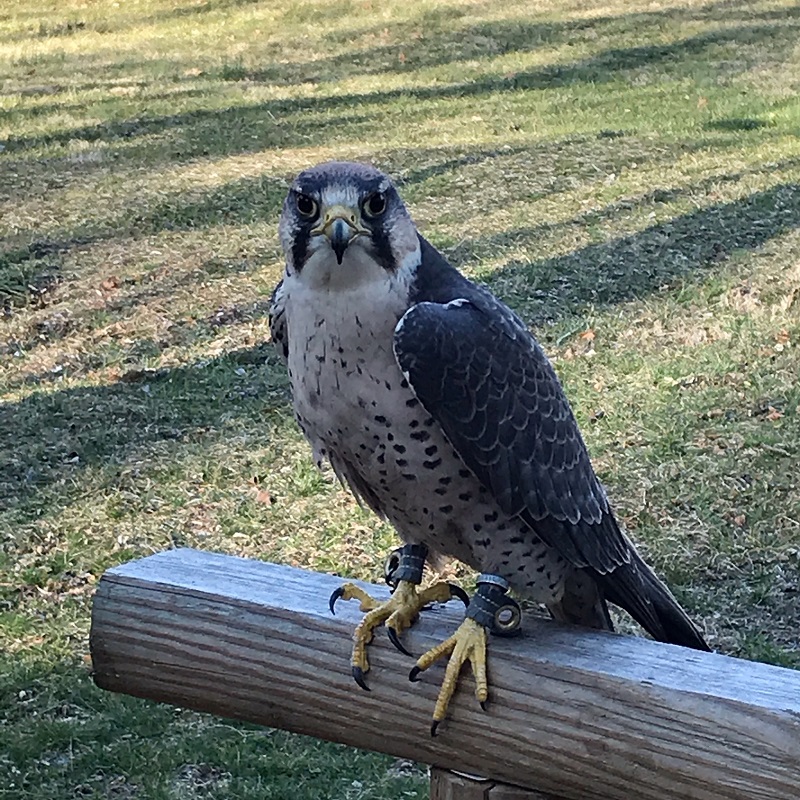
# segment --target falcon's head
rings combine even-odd
[[[345,162],[327,162],[300,173],[290,186],[280,221],[280,237],[287,264],[287,271],[310,285],[344,289],[372,280],[385,280],[387,276],[415,268],[420,259],[420,245],[416,229],[390,178],[378,170],[365,164]]]

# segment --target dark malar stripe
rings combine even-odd
[[[292,245],[292,259],[294,267],[297,273],[301,271],[305,262],[308,248],[309,236],[308,230],[303,227],[296,231]]]
[[[387,231],[390,226],[389,224],[379,224],[372,226],[372,242],[374,249],[374,257],[378,264],[388,271],[393,272],[397,269]]]

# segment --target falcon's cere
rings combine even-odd
[[[452,638],[418,660],[412,679],[439,657],[453,653],[434,716],[433,731],[444,716],[461,665],[469,659],[475,672],[478,700],[486,701],[485,648],[487,629],[499,632],[515,628],[520,613],[507,588],[545,605],[556,620],[611,631],[607,602],[623,607],[657,640],[707,651],[708,645],[666,587],[643,561],[618,524],[594,471],[576,422],[550,361],[522,321],[490,292],[461,275],[418,231],[389,177],[364,164],[329,162],[302,172],[291,185],[280,220],[280,237],[286,259],[285,275],[272,296],[271,331],[287,361],[296,418],[313,449],[315,462],[329,461],[337,476],[360,500],[393,525],[405,544],[387,564],[387,577],[395,588],[390,600],[381,604],[348,583],[330,600],[357,598],[368,612],[354,636],[353,675],[362,687],[369,667],[365,649],[374,628],[385,622],[393,643],[426,603],[459,594],[468,603],[467,618]],[[425,556],[434,553],[455,557],[479,571],[478,589],[471,602],[462,591],[443,583],[418,591]]]

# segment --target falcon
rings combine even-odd
[[[468,280],[419,234],[390,177],[369,165],[331,161],[301,172],[290,186],[278,227],[286,264],[283,278],[272,294],[270,332],[287,363],[296,420],[311,445],[317,465],[326,462],[360,502],[391,523],[405,544],[387,559],[386,576],[394,591],[388,601],[378,601],[351,583],[337,589],[330,601],[358,599],[366,614],[355,631],[351,670],[357,683],[366,689],[367,647],[377,627],[384,624],[393,643],[405,653],[400,637],[427,604],[459,597],[467,604],[465,619],[453,636],[419,658],[409,677],[414,680],[438,658],[450,658],[433,715],[432,734],[444,717],[462,666],[469,661],[475,676],[476,696],[483,706],[488,697],[486,666],[487,633],[513,634],[521,616],[511,592],[544,605],[556,621],[613,631],[607,603],[622,607],[656,640],[708,651],[700,632],[621,529],[594,470],[569,403],[547,356],[521,319],[487,289]],[[421,588],[424,562],[437,554],[456,558],[479,572],[476,593],[470,599],[460,588],[441,582]]]

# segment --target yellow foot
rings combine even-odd
[[[351,661],[353,677],[361,688],[369,690],[364,677],[370,669],[365,647],[372,641],[375,628],[385,623],[390,640],[402,652],[411,656],[400,641],[399,634],[411,626],[422,608],[432,602],[445,602],[456,596],[467,604],[469,598],[459,587],[443,582],[436,583],[424,589],[418,589],[417,585],[400,579],[390,599],[383,601],[377,600],[356,585],[348,583],[337,589],[330,598],[330,608],[333,613],[336,601],[340,599],[346,600],[355,599],[360,601],[362,611],[367,612],[355,630],[353,636],[354,643]]]
[[[431,735],[435,737],[438,726],[445,717],[449,703],[455,691],[462,666],[469,661],[475,678],[475,695],[484,710],[488,695],[488,687],[486,662],[487,629],[471,618],[466,618],[453,635],[421,656],[408,677],[413,681],[418,680],[419,673],[427,669],[437,660],[450,656],[435,707],[431,729]]]

